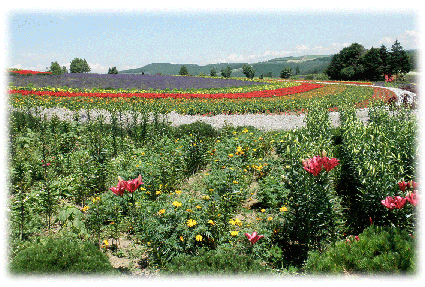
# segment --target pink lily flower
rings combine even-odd
[[[123,184],[123,181],[119,181],[117,187],[110,187],[109,189],[115,194],[119,196],[123,196],[124,192],[125,192],[125,188]]]
[[[132,193],[139,188],[142,183],[143,185],[142,179],[140,174],[139,177],[135,179],[127,181],[122,181],[124,188],[131,193]]]
[[[328,159],[330,158],[327,157],[323,157],[322,160],[323,166],[328,173],[332,169],[339,164],[339,160],[335,158]]]
[[[408,193],[408,194],[405,198],[408,202],[415,206],[417,205],[418,199],[417,192],[415,191],[413,192]]]
[[[395,207],[394,199],[390,196],[388,196],[383,200],[381,202],[384,206],[390,210],[394,209]]]
[[[408,188],[409,187],[409,183],[408,183],[404,181],[400,182],[398,184],[401,191],[405,191],[407,187]]]
[[[405,200],[407,199],[400,196],[395,196],[394,198],[394,202],[395,206],[397,209],[401,209],[405,204],[407,200]]]
[[[257,235],[257,232],[254,231],[251,236],[249,233],[245,233],[245,235],[248,239],[252,245],[256,243],[260,238],[265,237],[262,235]]]
[[[318,156],[314,156],[314,157],[303,161],[303,168],[308,172],[314,175],[314,176],[318,176],[320,172],[322,169],[322,158]]]

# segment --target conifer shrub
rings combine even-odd
[[[175,257],[168,263],[163,271],[165,274],[176,275],[247,275],[264,274],[269,272],[265,266],[261,265],[258,260],[254,260],[248,255],[238,253],[238,252],[231,248],[226,247],[218,250],[212,250],[206,251],[205,249],[201,249],[198,255],[193,256],[182,254]]]
[[[372,225],[366,229],[357,237],[351,236],[346,240],[338,242],[334,245],[330,245],[323,252],[315,251],[309,252],[309,256],[304,266],[306,273],[335,273],[378,274],[411,274],[415,272],[415,266],[414,239],[412,235],[403,230],[393,227],[384,227]]]
[[[21,274],[31,275],[42,274],[114,274],[115,272],[106,255],[99,250],[96,246],[90,243],[70,238],[56,238],[50,237],[43,243],[28,247],[20,251],[12,260],[9,267],[12,274]]]

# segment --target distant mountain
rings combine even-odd
[[[250,64],[255,70],[255,76],[272,72],[273,77],[279,77],[282,70],[286,67],[291,67],[294,74],[298,66],[300,74],[307,75],[305,74],[320,73],[329,65],[332,56],[328,55],[304,55],[306,56],[277,58],[266,61]],[[244,77],[242,70],[243,65],[249,63],[227,63],[209,64],[202,66],[195,64],[182,64],[160,63],[152,63],[139,68],[119,71],[120,74],[129,73],[133,73],[137,74],[141,73],[150,74],[155,74],[159,73],[167,75],[178,75],[182,65],[185,65],[191,75],[197,75],[201,74],[209,75],[212,68],[216,69],[218,75],[220,75],[221,69],[230,66],[232,69],[232,77]]]

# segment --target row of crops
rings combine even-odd
[[[307,105],[306,126],[297,130],[265,132],[248,126],[235,128],[230,125],[218,130],[202,122],[174,127],[167,123],[158,110],[143,104],[143,99],[67,98],[12,94],[10,104],[18,109],[10,113],[9,182],[9,261],[12,272],[44,271],[61,260],[68,260],[56,272],[105,272],[116,274],[105,255],[127,258],[139,263],[129,268],[154,270],[160,274],[252,274],[262,273],[280,275],[322,272],[411,273],[416,271],[415,253],[417,193],[417,128],[415,116],[409,108],[402,108],[390,111],[385,107],[369,108],[370,122],[366,125],[355,116],[355,103],[347,104],[346,98],[366,100],[382,97],[374,88],[328,84],[318,89],[288,96],[295,101],[316,96],[315,106]],[[59,105],[71,107],[78,115],[80,108],[109,110],[111,118],[108,122],[103,116],[91,117],[85,124],[77,120],[62,121],[57,117],[48,119],[34,112],[33,106],[50,107]],[[329,119],[328,104],[339,100],[342,105],[336,104],[341,112],[341,126],[333,129]],[[119,119],[119,112],[124,109],[137,111],[139,121],[124,122]],[[258,105],[265,105],[275,98],[256,98]],[[60,247],[70,245],[68,258]],[[40,260],[44,247],[51,251]],[[197,99],[186,99],[188,104],[194,104]],[[124,240],[131,243],[125,247],[121,244]],[[222,103],[234,103],[228,99]]]

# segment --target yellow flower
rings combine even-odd
[[[238,184],[238,181],[234,180],[233,182],[234,184]]]
[[[81,210],[84,212],[85,212],[91,207],[89,206],[84,206]]]
[[[232,218],[229,222],[230,224],[235,225],[236,224],[236,220],[235,222]]]
[[[192,219],[188,219],[190,220],[187,220],[187,225],[190,227],[192,227],[196,225],[198,223],[194,220]]]
[[[180,239],[183,243],[184,239],[182,236],[181,237],[180,235]]]
[[[186,209],[187,212],[194,212],[190,209]]]
[[[209,220],[208,223],[212,225],[216,225],[215,224],[213,220]]]
[[[158,195],[162,194],[161,193],[161,191],[157,190],[156,193]]]
[[[270,221],[273,220],[273,217],[268,217],[269,222]]]
[[[207,195],[203,197],[205,201],[206,200],[209,200],[211,198]]]
[[[202,241],[202,236],[200,235],[198,235],[195,237],[196,241]]]
[[[161,209],[161,211],[160,209],[158,213],[160,214],[164,214],[165,213],[165,209]]]
[[[142,187],[140,187],[141,192],[142,191],[145,191],[146,189]]]
[[[265,212],[265,209],[263,209],[259,210],[263,213]]]
[[[198,205],[197,204],[196,208],[201,209],[202,207]]]
[[[238,235],[238,231],[230,231],[231,236],[237,236]]]
[[[234,155],[232,154],[227,155],[232,158]]]
[[[181,194],[182,191],[180,190],[175,190],[176,195],[177,194]]]
[[[286,206],[281,207],[280,210],[279,208],[280,212],[284,212],[288,210]]]
[[[246,128],[241,132],[246,133],[248,132],[248,129]]]
[[[174,201],[172,204],[177,207],[179,207],[183,204],[177,201]]]
[[[101,247],[106,249],[107,247],[108,249],[109,244],[108,240],[105,239],[103,242],[102,246]]]

